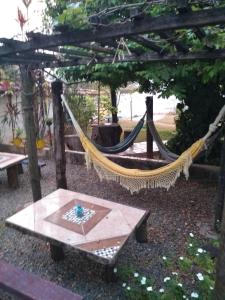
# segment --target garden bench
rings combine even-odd
[[[38,161],[38,165],[40,177],[41,177],[41,168],[45,166],[46,166],[46,162],[39,160]],[[22,164],[27,165],[29,164],[29,159],[26,159],[22,161]]]
[[[42,279],[36,275],[24,271],[19,268],[0,260],[0,288],[5,291],[17,297],[21,297],[21,299],[31,300],[82,300],[82,297],[74,293],[47,280]]]

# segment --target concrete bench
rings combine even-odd
[[[49,281],[42,279],[36,275],[24,271],[12,265],[0,260],[0,287],[2,290],[22,299],[31,300],[64,300],[62,299],[71,300],[82,300],[83,298],[76,294],[72,293],[72,292]]]

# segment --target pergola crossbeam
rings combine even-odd
[[[77,59],[73,59],[62,61],[57,61],[37,63],[30,64],[30,68],[34,69],[53,68],[84,65],[103,64],[108,64],[114,62],[114,63],[135,62],[139,63],[156,62],[173,62],[183,61],[202,60],[206,60],[225,59],[225,48],[220,50],[207,51],[205,50],[193,53],[190,52],[185,54],[186,53],[167,54],[163,56],[152,52],[142,54],[138,56],[136,55],[125,55],[123,59],[116,59],[112,56],[105,57],[97,60],[96,58],[89,59],[85,58]],[[26,61],[23,62],[26,63]],[[1,64],[1,59],[0,62]]]
[[[54,47],[69,45],[77,45],[88,42],[98,42],[103,41],[106,39],[113,39],[123,37],[128,38],[131,36],[153,32],[157,33],[166,31],[189,28],[199,27],[211,25],[225,24],[225,8],[215,8],[213,9],[207,9],[180,15],[168,15],[157,17],[153,17],[145,16],[141,19],[136,21],[129,21],[122,23],[113,24],[105,27],[99,27],[98,29],[74,30],[68,33],[51,35],[32,34],[33,35],[30,41],[24,42],[16,45],[16,52],[26,52],[42,48],[47,49]],[[0,56],[15,53],[15,49],[7,47],[0,47]]]
[[[133,36],[129,38],[131,40],[145,47],[146,48],[150,49],[162,55],[167,53],[167,51],[153,42],[149,39],[143,36],[139,35],[135,36]]]

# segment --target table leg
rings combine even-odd
[[[102,275],[102,279],[106,282],[108,283],[117,281],[117,277],[115,272],[114,271],[115,265],[108,265],[104,266],[104,271]]]
[[[58,261],[63,260],[65,256],[64,254],[63,247],[61,246],[57,246],[50,243],[50,251],[51,257],[54,261]]]
[[[148,242],[147,235],[147,223],[149,216],[149,214],[151,213],[147,212],[141,224],[136,228],[135,232],[136,240],[140,243],[146,243]]]
[[[7,169],[8,184],[10,188],[17,188],[19,187],[18,172],[18,167],[19,166],[15,165],[13,166],[12,166],[8,168]]]
[[[24,172],[23,171],[23,167],[21,163],[19,164],[18,165],[18,174],[23,174]]]

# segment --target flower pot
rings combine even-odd
[[[45,147],[45,141],[42,139],[37,139],[36,141],[36,145],[37,149],[41,150],[42,149]]]
[[[12,144],[19,147],[22,143],[22,139],[18,137],[13,139]]]

